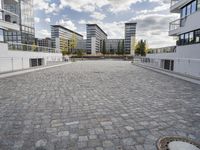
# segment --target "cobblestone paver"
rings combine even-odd
[[[87,61],[85,62],[77,62],[70,65],[63,66],[8,78],[0,80],[0,150],[78,150],[156,150],[155,144],[158,138],[167,135],[177,135],[189,137],[200,142],[200,86],[137,67],[128,62],[118,61]]]

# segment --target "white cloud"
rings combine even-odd
[[[67,28],[72,30],[76,30],[77,29],[75,25],[71,20],[66,20],[62,19],[56,22],[57,25],[61,25]]]
[[[102,20],[107,16],[105,14],[98,12],[94,12],[89,16],[97,20]]]
[[[42,30],[38,30],[36,33],[36,37],[38,38],[42,38],[51,37],[51,35],[49,31],[45,29],[40,29]]]
[[[48,0],[36,0],[32,1],[34,2],[34,9],[37,10],[44,10],[46,14],[51,13],[58,12],[59,11],[58,6],[54,3],[50,3],[50,1]]]
[[[60,0],[60,8],[66,7],[70,7],[72,9],[80,12],[84,11],[86,12],[90,12],[95,11],[96,8],[100,8],[104,6],[109,4],[108,0],[80,0],[82,1],[78,0]]]
[[[40,18],[36,17],[34,17],[34,19],[35,23],[39,23],[40,22]]]
[[[45,22],[49,22],[47,23],[51,22],[51,19],[50,18],[46,18],[45,21]]]
[[[167,14],[169,15],[163,14],[143,14],[131,19],[130,21],[133,20],[138,22],[137,29],[137,38],[138,40],[143,39],[147,40],[151,48],[152,47],[161,47],[166,46],[175,45],[175,41],[173,38],[173,37],[168,36],[169,24],[169,23],[174,16],[173,14]]]

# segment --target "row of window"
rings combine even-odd
[[[180,45],[187,45],[191,44],[200,43],[200,29],[198,30],[193,31],[183,34],[179,35],[179,40],[177,44]]]
[[[188,16],[193,13],[197,11],[197,0],[195,0],[190,3],[184,6],[181,10],[181,18],[186,18],[184,17]]]

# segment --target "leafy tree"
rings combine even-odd
[[[124,44],[124,40],[122,40],[121,47],[120,49],[122,50],[120,50],[122,55],[126,54],[125,53]]]
[[[77,56],[79,57],[83,57],[84,53],[83,54],[83,50],[79,49],[76,51]]]
[[[135,50],[135,54],[138,55],[142,56],[146,56],[147,50],[147,44],[145,40],[140,40],[137,44]]]
[[[77,36],[75,34],[74,32],[69,42],[69,49],[71,53],[72,53],[75,48],[77,48]]]
[[[121,42],[119,40],[117,50],[116,54],[120,55],[121,51],[120,53],[121,50],[120,49]]]
[[[63,38],[60,39],[60,44],[62,47],[61,51],[63,55],[64,56],[70,54],[68,43],[68,40],[67,40]]]
[[[103,44],[102,53],[104,56],[106,53],[106,45],[105,40],[103,40]]]

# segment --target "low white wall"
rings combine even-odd
[[[30,67],[30,59],[35,58],[43,58],[44,60],[44,65],[46,65],[48,61],[62,61],[62,54],[58,53],[52,53],[36,52],[20,51],[16,51],[8,50],[8,45],[6,44],[0,43],[1,52],[0,53],[0,72],[4,72],[11,71],[15,70],[26,69]]]
[[[192,44],[194,45],[178,46],[178,48],[177,46],[176,53],[167,53],[147,54],[147,56],[146,57],[151,59],[154,61],[150,64],[156,67],[160,67],[161,69],[161,60],[165,59],[174,60],[174,71],[180,73],[193,76],[196,77],[200,77],[200,44]]]

